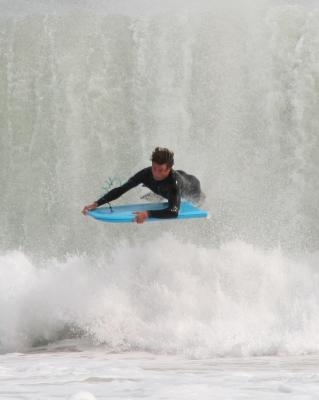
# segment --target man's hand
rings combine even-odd
[[[147,211],[143,211],[145,212],[134,212],[135,216],[136,214],[135,221],[135,222],[139,223],[143,223],[149,216]]]
[[[98,207],[97,203],[95,202],[91,204],[84,207],[82,211],[83,214],[86,215],[87,215],[87,214],[89,211],[94,209]]]

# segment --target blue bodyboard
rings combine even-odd
[[[135,220],[135,216],[133,213],[136,211],[159,210],[169,207],[167,202],[163,202],[161,203],[149,203],[128,205],[112,206],[112,208],[108,207],[99,208],[89,211],[89,215],[97,220],[105,222],[118,223],[123,223],[132,222]],[[182,201],[178,216],[178,217],[173,219],[155,218],[152,217],[147,219],[145,222],[149,221],[170,221],[178,219],[201,218],[208,218],[208,212],[200,209],[191,203],[186,201]]]

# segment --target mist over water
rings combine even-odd
[[[0,332],[1,351],[18,349],[67,337],[87,337],[95,343],[107,344],[114,351],[134,349],[188,354],[192,356],[218,355],[297,354],[318,351],[316,341],[318,296],[317,255],[319,232],[318,226],[319,102],[319,9],[311,2],[265,1],[232,2],[172,2],[150,7],[147,1],[109,2],[104,6],[90,2],[27,2],[1,2],[0,31],[0,250],[1,291],[0,308],[4,322]],[[201,181],[211,218],[206,221],[190,221],[118,226],[99,223],[80,214],[82,207],[103,195],[108,177],[122,181],[149,164],[150,153],[156,145],[167,146],[175,150],[175,167],[196,175]],[[138,188],[123,196],[118,202],[135,202],[146,190]]]

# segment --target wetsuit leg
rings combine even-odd
[[[182,183],[182,197],[193,202],[197,204],[202,203],[205,198],[205,194],[201,191],[201,187],[200,182],[195,176],[187,174],[183,171],[179,170],[177,171]]]
[[[196,177],[192,176],[191,175],[189,179],[190,187],[189,193],[188,196],[189,200],[197,204],[202,203],[205,197],[205,196],[201,190],[200,182]]]

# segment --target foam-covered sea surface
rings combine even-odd
[[[165,1],[42,1],[0,0],[0,399],[66,399],[79,400],[132,398],[161,399],[317,399],[319,390],[319,250],[319,178],[319,8],[315,0]],[[103,224],[81,214],[81,208],[150,163],[150,153],[158,144],[175,150],[175,166],[199,177],[206,197],[203,207],[211,214],[208,220],[171,221],[148,224]],[[117,203],[137,202],[146,191],[141,186],[124,195]]]
[[[1,384],[0,394],[2,399],[57,399],[84,400],[107,399],[201,399],[260,399],[264,400],[279,399],[317,399],[319,373],[318,369],[319,356],[234,358],[188,359],[178,356],[156,355],[149,353],[132,352],[112,354],[106,353],[104,348],[87,349],[84,344],[75,346],[70,342],[40,350],[38,352],[26,354],[12,353],[2,357],[2,361]]]

